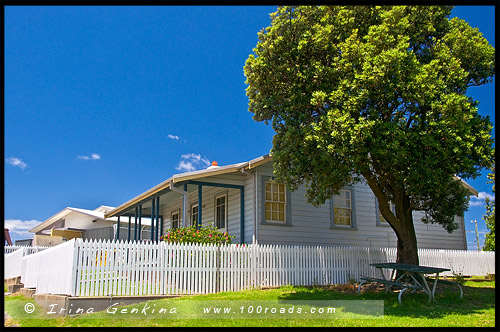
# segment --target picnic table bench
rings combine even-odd
[[[408,289],[412,289],[412,291],[423,290],[429,297],[429,303],[432,300],[437,303],[434,296],[437,284],[456,285],[460,288],[460,298],[462,298],[463,292],[461,286],[457,283],[439,279],[439,272],[449,271],[450,270],[445,268],[422,266],[399,263],[375,263],[370,265],[379,269],[383,279],[380,279],[361,276],[361,281],[358,287],[358,294],[361,294],[361,286],[367,282],[375,282],[383,284],[386,286],[386,293],[393,287],[402,288],[399,292],[398,301],[400,305],[402,305],[401,298],[403,293]],[[390,279],[386,279],[382,269],[392,269],[392,271]],[[432,274],[436,273],[434,279],[429,278],[424,275],[428,274]],[[395,278],[397,270],[403,273],[396,279]],[[408,282],[403,281],[405,277],[411,281]],[[433,283],[432,291],[429,285],[429,283]]]
[[[439,284],[453,286],[457,286],[460,292],[460,300],[463,296],[463,290],[460,284],[461,283],[450,281],[451,280],[438,279],[437,282]],[[429,278],[427,277],[426,279],[428,283],[432,283],[435,282],[435,279]]]
[[[397,287],[401,288],[401,289],[398,296],[398,302],[402,305],[401,298],[404,292],[408,289],[410,289],[417,290],[422,288],[421,286],[400,282],[383,279],[372,278],[366,277],[361,277],[361,281],[358,286],[358,294],[362,293],[361,292],[361,287],[364,283],[369,282],[374,282],[384,284],[386,285],[386,292],[387,292],[393,287]]]

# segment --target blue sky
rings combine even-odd
[[[141,7],[75,6],[61,7],[7,6],[5,10],[5,68],[4,223],[11,228],[12,239],[28,238],[27,230],[68,206],[90,209],[103,205],[117,206],[177,173],[204,168],[214,160],[223,165],[246,161],[270,152],[274,132],[270,126],[252,120],[252,114],[247,109],[248,101],[243,68],[245,61],[257,42],[257,32],[270,24],[269,13],[275,11],[276,6],[189,6]],[[494,46],[494,7],[456,7],[452,13],[478,28]],[[469,94],[480,101],[479,113],[490,116],[494,124],[494,83],[469,90]],[[477,219],[480,232],[484,232],[484,200],[474,200],[465,216],[467,230],[474,231],[474,226],[469,220]],[[493,194],[485,172],[479,179],[466,181],[485,195]],[[468,233],[468,242],[474,241],[475,233]]]

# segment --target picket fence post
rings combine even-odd
[[[346,283],[353,279],[359,280],[360,275],[379,277],[378,271],[370,266],[371,263],[395,261],[397,248],[379,248],[357,247],[280,245],[263,244],[246,246],[187,243],[142,243],[138,241],[110,240],[88,240],[76,239],[72,247],[68,246],[68,250],[72,250],[70,278],[70,296],[129,296],[183,294],[200,294],[248,289],[259,287],[291,285],[321,285]],[[494,273],[494,253],[451,250],[419,249],[421,265],[437,266],[451,269],[453,273],[460,273],[471,275]],[[44,266],[37,267],[44,255],[44,250],[37,253],[30,262],[30,268],[26,271],[42,271],[28,278],[39,284],[47,285],[50,274],[43,270]],[[55,252],[53,248],[47,254]]]

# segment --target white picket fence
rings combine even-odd
[[[449,275],[481,276],[483,275],[495,273],[495,252],[456,250],[426,249],[419,249],[419,265],[442,267],[449,268],[451,271],[443,273],[445,275]]]
[[[63,294],[74,295],[71,291],[74,287],[75,281],[74,270],[75,264],[74,260],[75,256],[76,241],[73,239],[66,242],[31,255],[26,256],[22,258],[21,281],[25,288],[36,288],[36,293]]]
[[[51,247],[43,246],[18,246],[12,245],[14,246],[4,246],[4,255],[9,254],[19,249],[24,249],[25,255],[27,255],[38,252],[45,249],[49,248]]]
[[[318,285],[341,284],[356,280],[361,276],[381,277],[377,269],[370,267],[371,263],[396,261],[396,248],[338,247],[323,246],[241,245],[218,246],[214,245],[151,243],[116,241],[85,241],[77,239],[22,259],[26,266],[23,276],[29,286],[37,288],[37,293],[68,294],[74,296],[95,296],[189,294],[211,293],[227,291],[236,291],[257,287],[289,285]],[[452,273],[467,275],[484,275],[488,273],[495,273],[494,252],[478,252],[455,250],[442,250],[420,249],[419,254],[421,265],[450,268]]]
[[[47,249],[48,247],[9,246],[8,246],[4,246],[4,279],[14,278],[21,276],[22,258],[25,256]]]

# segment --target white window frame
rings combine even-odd
[[[375,201],[376,221],[376,225],[379,226],[390,226],[389,224],[381,214],[379,207],[378,200],[376,196],[375,197]],[[389,201],[390,208],[393,214],[395,214],[395,204],[391,201]]]
[[[354,189],[353,187],[344,187],[339,191],[339,195],[333,195],[330,200],[331,218],[331,228],[340,229],[353,229],[353,230],[357,229],[356,216],[356,209]],[[335,208],[347,209],[351,210],[350,211],[350,225],[335,224]],[[338,199],[335,198],[339,196],[345,192],[349,192],[349,203],[350,207],[347,207],[344,205],[339,206]]]

